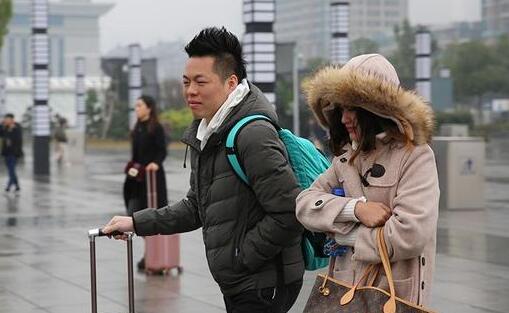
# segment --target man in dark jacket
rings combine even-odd
[[[256,121],[249,124],[240,131],[237,144],[237,153],[251,184],[244,184],[236,175],[226,158],[225,141],[229,130],[243,117],[254,114],[264,114],[277,123],[277,116],[274,109],[258,88],[247,81],[241,45],[236,37],[225,29],[208,28],[201,31],[185,48],[189,56],[183,76],[184,95],[195,119],[184,135],[183,141],[191,150],[191,186],[186,198],[176,204],[158,209],[148,209],[135,213],[133,217],[114,217],[102,231],[109,233],[113,231],[134,231],[139,235],[170,234],[191,231],[201,227],[210,271],[222,290],[227,312],[287,312],[295,301],[301,288],[304,269],[301,247],[302,228],[295,216],[295,200],[300,190],[296,179],[288,162],[287,152],[274,127],[268,121]]]
[[[4,157],[9,177],[5,191],[8,193],[13,185],[17,194],[20,190],[20,188],[16,172],[16,167],[17,159],[22,156],[22,131],[20,125],[14,121],[14,114],[8,113],[4,116],[2,124],[0,127],[0,137],[3,138],[1,155]]]

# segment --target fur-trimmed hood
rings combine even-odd
[[[434,126],[434,115],[431,107],[419,96],[414,92],[408,91],[399,86],[399,82],[395,70],[386,59],[379,55],[366,55],[363,61],[352,65],[348,63],[344,67],[330,66],[324,68],[303,82],[303,88],[308,104],[323,127],[329,128],[329,122],[327,116],[327,111],[336,107],[358,107],[364,109],[384,118],[388,118],[394,121],[400,130],[412,144],[418,145],[430,142]],[[375,59],[382,58],[385,66],[389,65],[391,69],[383,68],[385,72],[389,71],[389,77],[377,67],[373,68],[363,65],[366,59]]]

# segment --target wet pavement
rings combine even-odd
[[[81,313],[90,312],[90,291],[89,252],[87,230],[105,224],[112,215],[124,213],[121,192],[123,167],[128,151],[116,150],[89,151],[85,164],[52,168],[51,179],[33,179],[30,158],[19,168],[22,190],[20,196],[9,194],[0,196],[0,313]],[[509,311],[509,167],[509,159],[504,157],[488,161],[486,169],[486,209],[473,211],[442,211],[439,218],[437,267],[434,281],[432,307],[440,312],[488,313]],[[153,276],[135,273],[136,312],[154,313],[225,312],[222,297],[208,270],[200,230],[181,235],[181,258],[184,271],[183,275]],[[97,238],[98,304],[99,312],[128,312],[127,294],[126,251],[124,242]],[[186,195],[190,170],[182,168],[182,154],[173,151],[166,164],[170,203]],[[307,272],[304,287],[292,312],[301,312],[314,281],[315,273]],[[142,256],[142,239],[134,238],[135,262]],[[6,179],[5,168],[0,167],[0,184]],[[487,155],[506,155],[504,151]]]

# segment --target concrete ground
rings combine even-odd
[[[0,313],[90,313],[90,280],[87,230],[105,224],[112,215],[124,213],[121,189],[123,178],[122,172],[128,153],[121,150],[88,151],[85,163],[59,167],[53,164],[51,179],[33,179],[29,151],[25,164],[19,167],[22,190],[20,196],[5,194],[0,196]],[[486,170],[486,209],[474,211],[442,211],[439,218],[437,266],[434,280],[432,308],[440,312],[489,313],[509,311],[509,180],[509,160],[504,153],[500,158],[488,162]],[[181,257],[184,273],[180,276],[148,276],[135,272],[136,311],[146,313],[225,312],[222,297],[208,270],[200,230],[181,235]],[[125,246],[123,242],[97,238],[99,312],[128,312]],[[170,201],[175,201],[184,196],[188,187],[189,169],[182,168],[181,154],[173,152],[166,165]],[[292,312],[302,312],[316,273],[308,272],[305,277],[305,285]],[[135,261],[141,258],[143,246],[141,238],[135,238]],[[0,183],[6,179],[5,168],[0,167]]]

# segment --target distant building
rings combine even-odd
[[[49,17],[48,26],[50,57],[50,76],[59,77],[74,76],[74,63],[75,57],[81,56],[85,58],[87,76],[100,76],[100,64],[99,31],[98,21],[99,17],[109,11],[113,5],[101,3],[93,3],[89,0],[62,0],[58,2],[49,1]],[[24,0],[13,0],[13,16],[8,26],[9,32],[5,38],[0,61],[0,65],[9,77],[31,77],[31,2]]]
[[[81,56],[85,58],[86,66],[86,87],[100,90],[107,89],[110,79],[102,77],[100,63],[99,31],[98,18],[113,8],[112,4],[94,3],[89,0],[62,0],[58,2],[50,1],[48,26],[50,58],[50,86],[49,104],[52,114],[58,114],[68,120],[70,126],[74,126],[76,117],[75,94],[75,57]],[[14,113],[19,120],[28,113],[33,103],[31,92],[32,88],[31,19],[31,1],[25,0],[13,0],[13,15],[8,27],[9,32],[4,39],[0,61],[0,66],[6,74],[6,100],[7,110]]]
[[[482,18],[484,25],[485,37],[492,37],[500,35],[500,34],[509,33],[509,0],[482,0]]]
[[[161,42],[146,48],[142,47],[142,54],[143,58],[153,58],[157,59],[157,76],[160,80],[169,79],[174,79],[181,81],[185,63],[187,59],[187,55],[184,50],[185,43],[181,41],[177,41],[175,42]],[[128,47],[121,46],[112,50],[106,54],[105,58],[127,58],[128,52]]]
[[[305,60],[316,58],[329,59],[330,23],[330,0],[309,1],[305,0],[277,0],[276,5],[276,21],[274,26],[277,42],[297,42],[299,51]],[[350,5],[350,30],[349,37],[353,40],[363,37],[377,41],[386,41],[386,38],[392,36],[394,26],[401,24],[403,20],[408,18],[408,0],[351,0]]]
[[[111,78],[111,84],[116,84],[115,87],[118,92],[118,98],[121,102],[128,103],[128,61],[127,57],[106,57],[101,60],[102,71],[109,77]],[[159,84],[157,72],[158,68],[157,59],[153,58],[143,58],[141,64],[142,94],[150,95],[155,98],[158,103],[159,101]]]
[[[433,38],[437,43],[440,48],[445,49],[449,45],[455,43],[461,43],[470,41],[475,40],[481,40],[483,37],[483,22],[459,22],[451,24],[440,26],[430,26],[429,28],[432,33]]]

